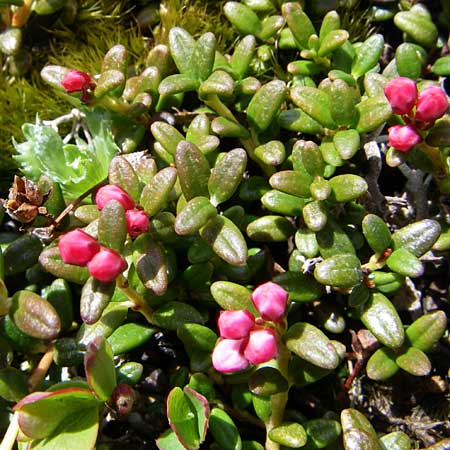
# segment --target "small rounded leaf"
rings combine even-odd
[[[60,319],[55,309],[49,302],[33,292],[29,291],[18,291],[13,296],[9,313],[16,326],[23,332],[35,338],[42,339],[53,339],[59,334],[61,326]]]
[[[360,260],[354,254],[344,254],[340,255],[335,255],[328,258],[316,265],[314,273],[316,280],[323,284],[335,287],[348,288],[353,287],[360,283],[363,277]]]
[[[273,441],[290,448],[294,448],[303,447],[306,443],[308,438],[306,432],[304,428],[301,424],[294,422],[284,422],[278,426],[271,429],[269,433],[269,438]]]

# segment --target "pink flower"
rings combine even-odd
[[[259,328],[250,332],[249,338],[246,346],[244,350],[244,356],[250,363],[256,365],[268,361],[278,355],[278,349],[276,336],[273,329],[265,328]]]
[[[128,234],[133,238],[135,238],[141,234],[147,232],[149,229],[149,218],[146,212],[142,210],[130,209],[125,212],[126,223]]]
[[[102,282],[108,282],[112,281],[127,268],[127,264],[123,257],[117,251],[107,248],[102,248],[87,264],[88,270],[92,276]]]
[[[413,109],[417,99],[417,90],[416,83],[411,79],[404,77],[397,77],[387,83],[384,89],[385,94],[391,106],[394,113],[402,115],[407,114]]]
[[[91,83],[91,76],[87,73],[75,70],[69,70],[62,80],[61,85],[63,86],[67,93],[71,93],[79,91],[83,91],[84,89],[88,88]]]
[[[410,125],[396,125],[388,128],[388,141],[389,145],[400,151],[406,152],[410,150],[413,146],[417,144],[421,141],[421,137],[414,127]]]
[[[253,328],[255,321],[253,314],[246,310],[229,310],[225,311],[221,311],[218,320],[218,325],[221,338],[232,339],[241,339],[247,337],[251,329]]]
[[[96,239],[80,229],[76,229],[67,233],[61,237],[58,243],[59,252],[64,263],[81,266],[83,266],[91,260],[100,250],[100,246]]]
[[[126,192],[117,185],[113,185],[109,184],[101,187],[97,192],[95,197],[95,201],[99,209],[102,210],[105,205],[111,200],[115,200],[122,204],[123,208],[126,210],[134,209],[135,203],[128,193]]]
[[[423,90],[419,95],[416,106],[416,112],[415,117],[418,122],[433,122],[444,115],[448,108],[448,99],[444,91],[439,86],[430,86]]]
[[[268,320],[276,322],[282,319],[285,313],[288,297],[288,293],[280,286],[272,282],[266,282],[255,289],[251,297],[252,301],[264,320]]]
[[[246,340],[242,339],[238,340],[230,339],[221,339],[216,345],[212,354],[212,359],[213,367],[218,371],[226,373],[238,371],[246,369],[249,364],[248,360],[244,356],[242,348]]]

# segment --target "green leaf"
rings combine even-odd
[[[148,234],[142,234],[134,241],[133,248],[133,259],[137,274],[143,285],[152,293],[156,295],[162,295],[166,292],[169,282],[168,278],[167,259],[166,254],[162,245]]]
[[[115,156],[111,161],[108,171],[108,179],[110,184],[114,184],[119,186],[132,197],[135,202],[138,202],[140,196],[141,188],[138,176],[130,163],[124,156]]]
[[[177,146],[184,138],[184,137],[176,128],[169,124],[165,122],[161,121],[156,121],[152,123],[150,128],[153,136],[164,148],[168,152],[173,156],[175,154]]]
[[[354,129],[345,130],[339,131],[333,136],[333,142],[340,156],[343,160],[347,160],[352,158],[356,153],[360,146],[360,136],[358,132]]]
[[[207,32],[200,36],[195,45],[190,61],[189,74],[200,81],[206,80],[210,75],[213,69],[216,47],[216,38],[214,34],[210,32]]]
[[[276,140],[273,140],[261,145],[260,145],[255,148],[255,156],[265,164],[277,166],[283,163],[285,159],[286,155],[284,144],[280,141]]]
[[[303,208],[302,212],[302,216],[306,226],[312,231],[317,232],[323,229],[326,225],[328,218],[327,212],[325,204],[321,201],[314,200],[306,204]],[[311,188],[313,188],[314,184],[315,183],[311,184]]]
[[[287,240],[295,233],[295,229],[292,223],[285,217],[273,215],[265,215],[249,223],[246,230],[247,236],[251,239],[257,242],[282,242]]]
[[[159,212],[164,207],[168,201],[170,192],[171,192],[175,184],[177,177],[177,170],[172,167],[167,167],[157,172],[154,176],[142,190],[140,200],[140,204],[149,215],[153,216]]]
[[[323,332],[311,324],[303,322],[297,322],[288,329],[282,337],[285,342],[288,349],[305,360],[319,367],[326,369],[334,369],[340,364],[340,359],[333,345]]]
[[[107,401],[111,395],[116,385],[116,375],[112,349],[107,340],[103,337],[97,337],[88,344],[84,360],[84,366],[89,386],[98,398],[103,401]]]
[[[222,137],[249,139],[249,131],[244,127],[238,123],[224,117],[216,117],[212,122],[211,126],[214,133],[215,133]]]
[[[381,292],[385,294],[390,294],[394,293],[403,286],[405,279],[402,275],[395,273],[391,272],[373,271],[369,277],[375,285],[376,288]]]
[[[367,375],[370,379],[378,381],[385,380],[393,376],[400,369],[396,363],[396,355],[390,348],[383,347],[375,351],[369,359],[367,363],[366,370]]]
[[[223,8],[225,15],[227,18],[238,32],[244,35],[258,35],[262,28],[262,24],[256,13],[245,4],[231,1],[225,3]]]
[[[201,313],[194,307],[188,304],[176,301],[171,301],[164,304],[154,312],[154,324],[162,328],[166,328],[170,330],[175,331],[186,323],[197,323],[201,324],[204,323],[204,319]]]
[[[127,235],[127,227],[125,217],[125,211],[121,203],[115,200],[110,200],[100,212],[98,224],[98,240],[100,244],[115,250],[118,252],[122,252]]]
[[[390,247],[392,241],[390,232],[385,222],[378,216],[374,214],[367,214],[364,218],[362,224],[362,230],[365,237],[369,245],[375,253],[379,254],[383,253],[386,249]]]
[[[169,425],[176,434],[179,441],[185,449],[194,450],[199,448],[201,441],[198,429],[196,412],[191,401],[179,387],[175,387],[169,394],[167,400],[167,416],[169,421]]]
[[[247,154],[244,149],[238,148],[225,153],[216,163],[209,177],[208,184],[208,188],[212,205],[215,206],[230,199],[237,189],[242,179],[247,163]]]
[[[336,124],[331,114],[330,105],[330,99],[328,94],[324,91],[317,88],[305,86],[294,86],[291,90],[291,97],[293,102],[307,114],[326,128],[334,129],[336,128]]]
[[[303,110],[299,108],[292,108],[285,110],[281,111],[278,117],[278,122],[281,127],[291,131],[301,132],[307,134],[317,134],[322,133],[323,129],[322,125],[307,114]]]
[[[198,349],[206,352],[210,352],[213,350],[218,337],[211,329],[205,326],[199,324],[193,323],[183,323],[177,330],[177,334],[187,348]]]
[[[273,428],[269,432],[269,438],[273,441],[284,446],[291,448],[296,448],[303,447],[306,443],[308,439],[304,428],[301,424],[294,422],[283,422],[282,424]]]
[[[50,303],[35,293],[30,291],[23,290],[16,292],[12,298],[9,314],[15,325],[23,332],[37,339],[46,339],[50,340],[55,338],[59,334],[61,326],[60,319],[56,311]]]
[[[66,448],[71,448],[76,441],[77,450],[89,450],[94,448],[97,438],[99,426],[99,414],[98,407],[91,407],[82,410],[80,413],[74,413],[64,419],[58,426],[52,436],[39,441],[33,441],[32,448],[40,450],[60,450]]]
[[[110,301],[115,289],[115,282],[107,283],[103,283],[91,276],[86,282],[82,290],[80,300],[80,315],[83,321],[88,324],[92,324],[99,320],[104,310]]]
[[[184,196],[188,201],[195,197],[200,196],[208,197],[208,181],[210,174],[210,168],[207,159],[195,145],[187,141],[181,141],[178,145],[176,150],[175,159],[180,185]]]
[[[96,83],[94,94],[95,98],[99,99],[107,95],[113,96],[117,93],[120,93],[124,88],[126,79],[124,75],[121,71],[112,69],[110,70],[106,70],[101,73],[99,78]]]
[[[220,446],[224,450],[242,450],[242,441],[238,430],[231,417],[226,412],[219,408],[215,407],[211,411],[209,419],[209,429],[214,439]]]
[[[377,439],[369,435],[365,430],[361,429],[351,429],[348,431],[344,432],[343,438],[344,446],[345,450],[383,450]]]
[[[319,252],[319,248],[315,232],[314,232],[308,228],[298,228],[295,234],[295,244],[297,248],[302,254],[308,258],[314,258]]]
[[[316,282],[312,277],[300,272],[287,271],[283,273],[273,276],[273,281],[283,287],[289,294],[290,301],[299,302],[307,302],[317,300],[323,294],[323,286]]]
[[[256,41],[255,37],[251,33],[242,39],[237,45],[234,49],[233,54],[231,57],[230,64],[233,70],[236,74],[240,80],[244,79],[248,74],[250,67],[251,61],[253,60],[256,50]]]
[[[4,399],[9,402],[17,402],[19,401],[28,394],[28,388],[25,376],[22,372],[17,369],[13,367],[5,367],[0,369],[0,397]]]
[[[395,308],[386,296],[380,293],[374,292],[368,302],[363,305],[361,316],[361,320],[364,324],[380,342],[390,348],[398,348],[403,344],[404,338],[404,329],[400,318]]]
[[[404,248],[400,248],[394,251],[393,251],[391,255],[387,258],[386,263],[389,268],[393,271],[402,275],[412,277],[412,278],[419,277],[424,273],[424,266],[420,260],[414,255],[410,252]]]
[[[355,249],[348,235],[343,231],[339,224],[330,217],[328,217],[326,226],[316,234],[317,241],[319,246],[320,253],[323,258],[328,258],[335,255],[346,254],[355,254]]]
[[[359,116],[358,122],[355,129],[360,133],[368,133],[375,130],[386,122],[392,116],[392,110],[390,105],[384,96],[377,96],[373,97],[370,97],[362,101],[356,106]]]
[[[333,30],[327,33],[321,40],[320,47],[318,53],[318,57],[323,57],[328,55],[341,46],[347,41],[349,37],[349,33],[345,30],[341,30]]]
[[[339,423],[335,420],[323,418],[319,418],[317,419],[309,420],[304,424],[308,438],[308,442],[310,439],[314,445],[318,448],[324,448],[333,443],[340,436],[341,432],[341,427]]]
[[[430,219],[423,219],[423,220],[412,223],[394,232],[392,236],[393,246],[394,249],[404,248],[416,256],[419,257],[426,253],[431,248],[438,238],[441,231],[440,225],[437,221]]]
[[[299,197],[292,195],[276,190],[270,190],[264,194],[261,198],[261,202],[264,207],[268,210],[274,213],[279,214],[290,216],[298,216],[302,214],[302,209],[306,202],[307,201],[299,198]]]
[[[196,415],[197,421],[198,433],[200,438],[200,442],[204,442],[208,426],[210,411],[208,401],[205,397],[198,392],[193,389],[189,386],[185,386],[183,390],[186,396],[193,406]]]
[[[419,8],[412,8],[408,11],[402,11],[397,13],[394,17],[394,23],[400,30],[404,32],[413,40],[419,44],[427,48],[432,48],[435,44],[438,37],[438,31],[429,14],[430,13],[423,14],[422,12],[424,7],[418,4]]]
[[[138,347],[143,344],[155,334],[156,329],[134,323],[127,323],[117,328],[107,339],[111,347],[113,354],[116,355],[126,353]]]
[[[405,433],[401,431],[395,431],[380,437],[380,442],[385,449],[394,450],[411,450],[411,442],[409,436]]]
[[[177,215],[174,226],[177,234],[182,235],[186,235],[191,234],[199,230],[211,219],[217,216],[217,211],[208,198],[204,197],[195,197],[189,201]]]
[[[176,433],[170,428],[169,428],[160,435],[155,441],[155,442],[159,449],[164,450],[184,450],[187,448],[181,444]]]
[[[214,299],[222,309],[229,310],[235,310],[244,309],[250,311],[255,315],[259,315],[255,308],[251,299],[251,291],[245,287],[238,284],[227,281],[216,281],[210,286],[211,293]]]
[[[355,79],[358,79],[376,65],[382,53],[384,46],[384,39],[382,34],[374,34],[364,41],[360,47],[356,51],[356,57],[352,64],[351,73]]]
[[[168,38],[169,42],[170,53],[180,73],[190,76],[194,79],[194,73],[192,73],[192,64],[191,62],[196,43],[193,37],[185,29],[178,27],[174,27],[170,29]]]
[[[127,315],[128,307],[118,302],[110,302],[108,306],[105,309],[100,319],[95,323],[90,325],[83,323],[80,327],[76,336],[78,342],[81,347],[86,347],[89,343],[97,338],[97,337],[102,336],[106,338],[111,335],[116,328],[121,325]]]
[[[412,375],[417,376],[424,376],[428,375],[432,368],[431,363],[426,354],[419,349],[414,347],[410,347],[403,353],[397,356],[396,361],[397,365],[404,370]]]
[[[260,133],[267,129],[278,114],[287,94],[286,85],[282,80],[273,80],[261,86],[261,87],[252,98],[247,108],[247,118],[250,126]]]
[[[277,172],[270,177],[269,182],[272,188],[276,189],[283,192],[300,197],[308,198],[310,195],[310,185],[312,181],[312,177],[308,173],[297,170],[283,170]]]
[[[218,215],[207,223],[200,231],[200,235],[212,248],[218,256],[229,264],[238,266],[246,264],[247,259],[247,253],[248,251],[246,242],[239,228],[230,220],[227,217]]]
[[[446,330],[447,322],[445,312],[437,310],[421,316],[408,327],[405,332],[408,342],[414,347],[424,352],[429,351],[433,346],[442,336]]]
[[[432,66],[432,72],[433,72],[437,75],[442,76],[446,76],[450,75],[450,56],[448,55],[444,56],[437,59],[436,60]]]
[[[361,177],[357,175],[349,174],[343,175],[338,175],[330,179],[329,182],[331,190],[331,197],[334,201],[341,203],[348,202],[352,200],[355,200],[365,194],[367,190],[367,184],[365,180]]]
[[[328,258],[316,265],[314,272],[314,276],[320,283],[336,287],[348,288],[356,286],[357,284],[361,282],[363,275],[359,258],[352,254],[338,254]]]
[[[426,143],[431,146],[440,147],[445,147],[450,146],[450,120],[448,117],[444,117],[436,123],[432,129],[431,129],[426,137]]]
[[[373,442],[373,446],[365,447],[358,447],[352,446],[350,450],[355,450],[363,448],[364,450],[368,449],[372,449],[382,450],[378,444],[378,439],[377,434],[375,430],[367,418],[362,413],[357,410],[352,408],[348,408],[341,411],[341,423],[342,429],[344,433],[354,430],[360,430],[364,432],[364,441],[362,442],[367,442],[368,437]],[[344,443],[345,441],[345,435],[344,437]]]
[[[282,12],[287,22],[296,44],[299,50],[308,49],[309,47],[309,39],[312,34],[315,34],[315,30],[314,26],[309,18],[303,10],[299,3],[295,2],[290,2],[282,4]]]
[[[14,406],[14,410],[18,412],[18,421],[21,431],[27,436],[33,439],[42,439],[57,434],[58,427],[66,420],[81,416],[91,409],[97,410],[99,402],[90,390],[82,388],[76,388],[73,387],[61,389],[53,392],[35,392],[27,396]]]
[[[335,11],[328,11],[323,18],[321,24],[319,33],[319,37],[321,41],[331,32],[339,29],[341,25],[339,14]]]
[[[423,48],[417,45],[406,42],[398,46],[395,52],[395,58],[397,70],[400,76],[409,78],[414,80],[418,79],[426,62],[427,54]]]
[[[3,253],[4,271],[5,276],[17,275],[33,265],[37,262],[43,249],[43,244],[37,236],[30,234],[24,234],[13,241],[7,246]]]
[[[199,94],[201,98],[203,98],[212,95],[216,95],[224,97],[228,97],[232,96],[235,88],[235,84],[233,78],[226,72],[222,70],[216,70],[202,83],[199,90]]]
[[[270,367],[261,367],[251,374],[249,381],[249,389],[254,394],[262,396],[268,396],[287,391],[289,387],[288,382],[276,368]]]

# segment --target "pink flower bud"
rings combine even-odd
[[[249,363],[245,357],[244,357],[242,349],[245,342],[244,339],[237,340],[231,339],[221,339],[216,345],[212,354],[212,359],[213,367],[218,371],[226,373],[238,371],[246,369],[248,367]]]
[[[267,328],[259,328],[261,329],[256,329],[250,332],[249,338],[246,346],[244,350],[244,355],[250,363],[256,365],[268,361],[278,355],[277,339],[274,330]]]
[[[416,112],[415,117],[417,121],[424,122],[433,122],[444,115],[448,108],[448,99],[444,91],[439,86],[430,86],[422,91],[419,95],[416,106]]]
[[[135,238],[141,234],[147,232],[149,229],[149,218],[146,212],[142,210],[130,209],[125,212],[126,223],[128,234],[133,238]]]
[[[255,289],[251,297],[252,301],[264,320],[277,321],[283,318],[286,308],[288,298],[288,294],[282,287],[275,283],[271,282],[266,282]]]
[[[397,77],[387,83],[384,89],[385,94],[391,106],[394,113],[402,115],[407,114],[411,111],[415,104],[417,99],[417,87],[414,81],[405,77]]]
[[[417,144],[421,141],[421,137],[414,127],[410,125],[396,125],[388,128],[388,141],[389,145],[400,151],[406,152],[410,150],[413,146]]]
[[[95,197],[95,201],[100,211],[110,200],[115,200],[122,204],[123,208],[127,210],[134,208],[135,203],[128,193],[126,192],[117,185],[113,185],[109,184],[101,187],[97,192]]]
[[[63,86],[67,93],[71,93],[84,90],[86,88],[91,84],[91,76],[87,73],[75,70],[69,70],[62,80],[61,85]]]
[[[107,248],[102,248],[87,264],[88,270],[92,276],[102,282],[108,282],[112,281],[127,268],[127,264],[123,257],[117,251]]]
[[[76,229],[63,235],[58,242],[58,246],[61,257],[64,263],[81,266],[83,266],[91,260],[100,250],[100,246],[96,239],[80,229]]]
[[[225,311],[221,311],[218,320],[219,331],[222,338],[231,339],[241,339],[247,337],[250,331],[253,327],[255,323],[255,319],[252,313],[246,310],[229,310]]]

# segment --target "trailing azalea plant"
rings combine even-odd
[[[373,428],[370,405],[363,404],[364,386],[387,386],[431,380],[444,382],[448,372],[447,300],[443,294],[428,302],[420,293],[447,276],[450,228],[446,199],[450,189],[448,98],[444,81],[450,73],[446,24],[437,26],[425,5],[406,1],[366,10],[368,21],[395,28],[401,39],[389,43],[380,32],[362,36],[351,31],[347,9],[332,10],[299,2],[261,1],[224,2],[223,11],[236,33],[236,42],[222,53],[212,32],[194,36],[181,26],[168,30],[168,43],[151,47],[142,67],[134,63],[124,45],[113,46],[104,56],[100,73],[85,73],[80,68],[46,65],[40,75],[73,109],[54,120],[23,124],[23,138],[14,142],[21,171],[3,200],[0,269],[0,394],[6,431],[0,449],[116,448],[109,427],[126,424],[161,450],[209,448],[227,450],[255,449],[412,449],[425,443],[428,449],[446,449],[445,418],[434,417],[443,430],[439,438],[421,440],[412,427]],[[141,449],[128,434],[120,441]]]

